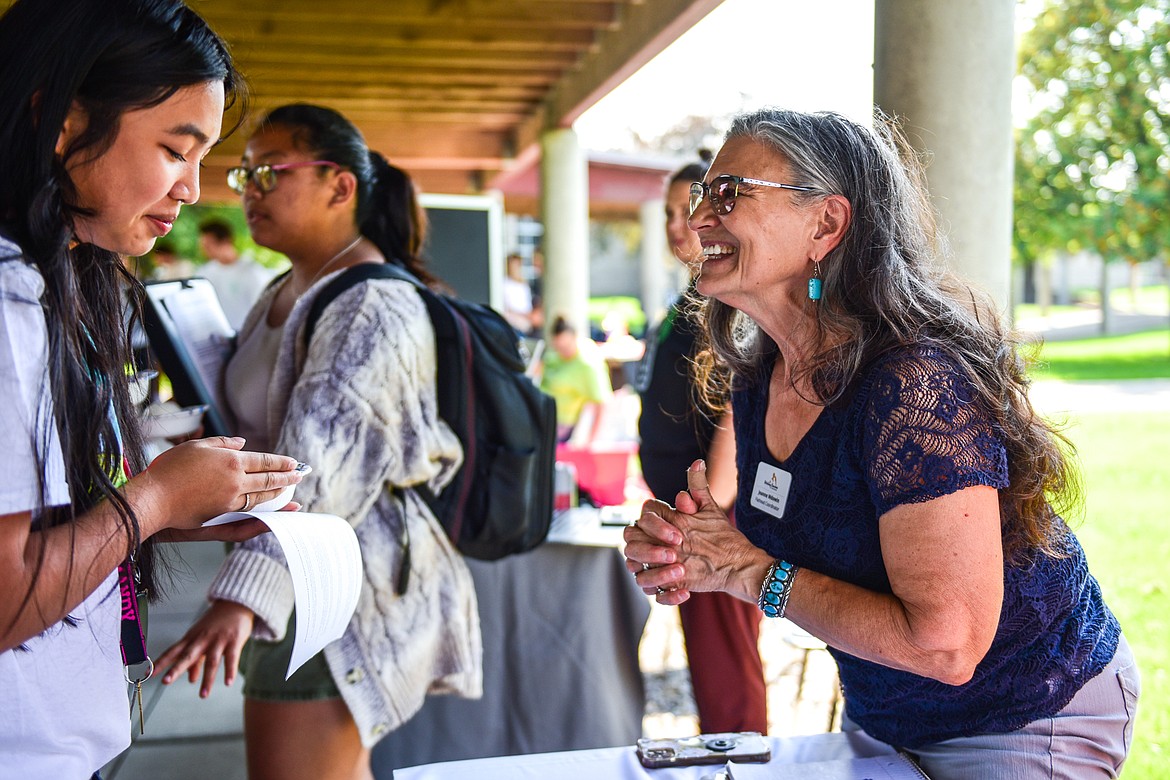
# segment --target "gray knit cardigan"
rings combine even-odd
[[[356,530],[364,565],[364,580],[357,608],[342,638],[326,647],[323,654],[367,747],[417,713],[427,693],[452,693],[473,699],[482,695],[482,643],[474,585],[466,564],[422,500],[411,489],[392,493],[389,487],[427,484],[436,491],[448,483],[463,458],[459,441],[436,413],[436,362],[433,331],[422,300],[411,284],[394,280],[372,280],[349,289],[325,308],[306,351],[303,331],[310,303],[335,274],[320,280],[296,302],[285,326],[268,395],[268,426],[274,449],[314,467],[294,495],[306,511],[329,513],[348,519]],[[252,638],[277,642],[285,633],[294,603],[291,579],[273,534],[264,534],[235,548],[223,563],[208,596],[244,604],[258,616]],[[400,567],[404,525],[410,539],[411,569],[408,588],[400,598],[394,588]],[[264,319],[279,283],[269,288],[250,313],[240,333],[246,334]]]

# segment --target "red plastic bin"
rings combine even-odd
[[[622,505],[625,501],[625,486],[631,457],[638,451],[637,441],[623,442],[607,442],[595,443],[588,448],[578,448],[565,444],[558,444],[556,456],[557,461],[570,463],[576,468],[578,483],[599,505]]]

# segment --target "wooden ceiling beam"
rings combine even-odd
[[[327,99],[327,105],[351,118],[383,116],[388,119],[402,118],[424,121],[429,117],[435,117],[445,123],[453,121],[458,122],[461,116],[466,124],[479,123],[484,119],[495,121],[520,121],[531,112],[534,103],[527,101],[449,100],[431,98],[427,100],[362,98],[333,96]],[[315,101],[299,91],[282,94],[271,90],[266,93],[263,105],[272,106],[301,102],[325,102],[325,100]]]
[[[457,84],[475,86],[498,84],[515,84],[544,87],[546,91],[564,72],[554,68],[537,68],[522,70],[511,68],[487,69],[456,69],[453,63],[451,68],[401,67],[393,70],[361,71],[363,83],[408,83],[416,85],[430,85]],[[355,68],[333,64],[305,65],[290,63],[283,66],[274,65],[253,67],[244,59],[239,64],[258,94],[262,94],[264,84],[283,81],[292,83],[304,82],[332,83],[352,86],[355,82]]]
[[[479,125],[425,122],[413,117],[406,121],[391,121],[383,115],[355,120],[370,146],[381,151],[390,158],[399,155],[423,158],[471,159],[492,158],[510,159],[510,128],[490,128]],[[246,127],[215,148],[205,160],[206,165],[222,164],[226,167],[238,163],[248,134]],[[257,121],[264,112],[261,108],[253,119]]]
[[[564,127],[721,2],[714,0],[327,0],[185,0],[226,39],[252,87],[253,122],[273,105],[304,100],[337,108],[358,125],[369,143],[415,175],[423,190],[435,192],[471,192],[484,185],[485,173],[508,171],[532,159],[541,132],[550,127]],[[208,159],[204,185],[204,200],[237,200],[223,181],[225,169],[238,163],[248,132],[246,126],[216,148]]]
[[[533,105],[541,100],[546,91],[539,86],[520,86],[500,83],[482,86],[434,83],[430,84],[373,82],[369,83],[355,83],[311,81],[300,79],[265,79],[265,94],[254,96],[267,104],[286,102],[293,96],[298,100],[308,101],[333,100],[341,93],[356,99],[396,101],[479,101],[519,103]]]
[[[307,51],[296,59],[296,67],[303,69],[324,66],[340,72],[378,72],[393,68],[420,69],[432,69],[449,73],[463,71],[475,71],[487,69],[521,71],[550,71],[559,73],[576,66],[580,59],[576,53],[551,53],[534,54],[467,51],[460,53],[435,50],[404,51],[367,56],[356,54],[327,56],[317,52]],[[239,60],[252,71],[282,71],[291,64],[288,59],[259,52],[239,52]]]
[[[471,47],[486,51],[523,52],[531,53],[577,51],[594,46],[598,28],[564,29],[553,27],[542,27],[537,35],[530,29],[504,27],[481,31],[437,26],[433,29],[412,29],[409,36],[377,32],[329,23],[317,28],[298,27],[276,33],[262,34],[250,25],[234,22],[218,25],[217,32],[233,42],[238,51],[264,51],[274,47],[299,46],[318,51],[341,54],[359,52],[372,55],[380,52],[418,48],[463,51]]]
[[[228,6],[218,0],[193,0],[189,3],[214,25],[239,21],[265,32],[274,31],[296,25],[352,25],[360,27],[368,34],[389,32],[436,25],[460,28],[481,27],[486,29],[525,26],[571,29],[616,24],[625,0],[461,0],[454,2],[428,0],[385,0],[387,7],[383,10],[368,0],[332,0],[328,3],[312,0],[233,0]]]

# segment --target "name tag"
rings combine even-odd
[[[758,466],[750,502],[751,506],[777,518],[782,518],[784,513],[792,478],[790,473],[769,464],[761,462]]]

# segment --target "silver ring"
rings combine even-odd
[[[643,562],[642,565],[642,570],[645,571],[649,570],[652,567],[647,563]]]
[[[237,511],[245,512],[249,511],[252,504],[252,497],[251,493],[247,493],[243,495],[245,500],[243,507]]]
[[[667,590],[661,587],[657,587],[659,588],[656,588],[656,592],[659,596],[668,592]]]

